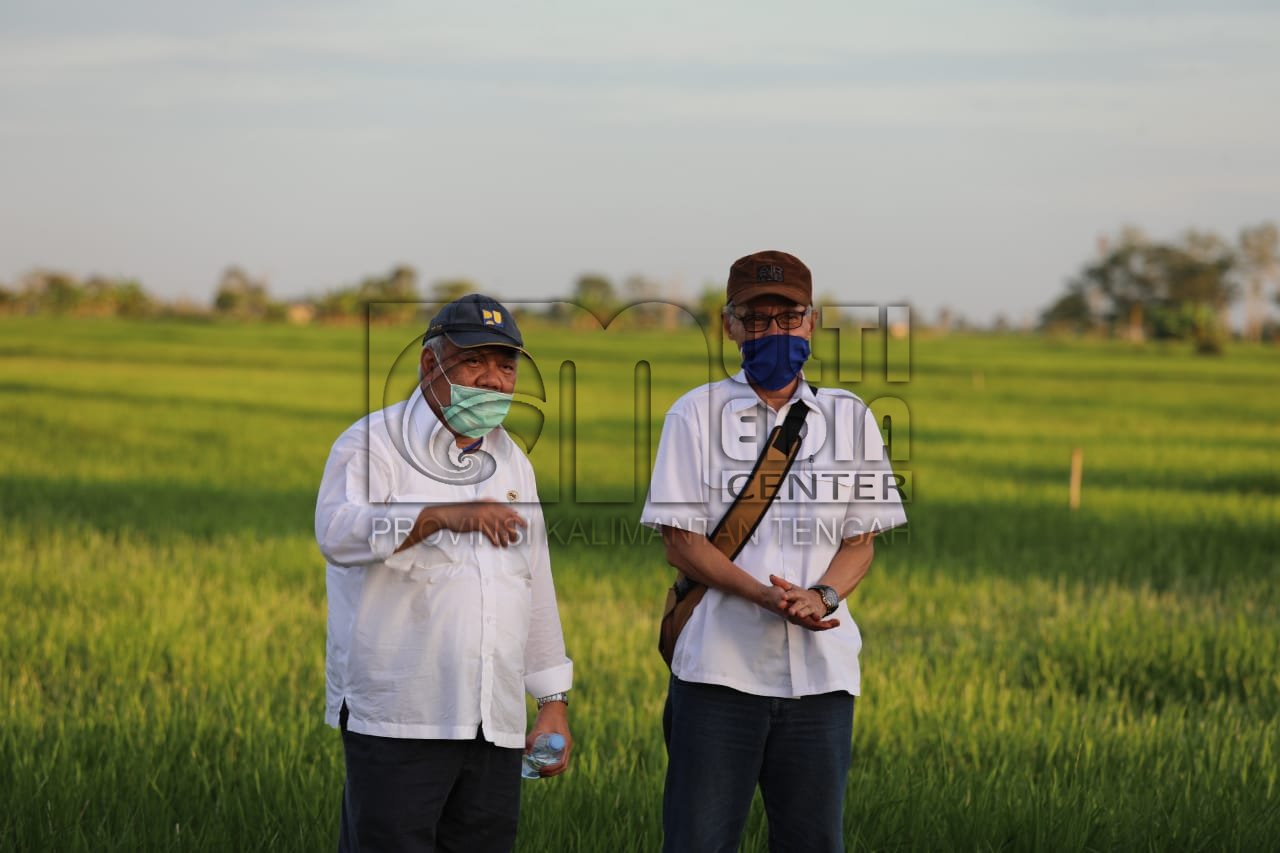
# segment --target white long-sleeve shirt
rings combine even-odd
[[[487,739],[501,747],[523,747],[526,721],[524,692],[539,697],[570,689],[573,665],[566,655],[553,586],[545,526],[532,469],[525,455],[501,428],[488,433],[478,451],[463,454],[418,391],[406,401],[368,415],[344,432],[332,448],[320,487],[316,512],[316,538],[327,563],[328,631],[326,654],[326,723],[337,727],[342,703],[347,703],[349,730],[375,736],[427,739],[471,739],[481,726]],[[529,523],[519,541],[505,548],[495,546],[481,533],[443,530],[396,555],[423,506],[486,500],[512,505]]]

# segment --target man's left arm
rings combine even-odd
[[[540,505],[533,503],[528,511],[529,523],[527,530],[532,550],[531,577],[532,607],[528,642],[525,653],[525,686],[528,693],[536,699],[568,693],[572,686],[573,664],[567,658],[551,570],[545,524]],[[557,776],[567,768],[573,744],[568,722],[567,701],[554,700],[542,704],[526,740],[526,751],[532,750],[534,739],[545,733],[560,733],[565,739],[566,745],[562,762],[541,769],[542,776]]]
[[[874,556],[873,537],[879,533],[906,523],[907,519],[903,506],[903,499],[875,418],[870,409],[864,406],[859,422],[861,426],[852,437],[856,454],[860,460],[859,472],[877,475],[882,486],[869,500],[855,494],[846,507],[843,529],[849,535],[844,538],[817,585],[833,587],[839,600],[844,600],[867,574]],[[816,631],[815,624],[828,610],[819,592],[795,587],[780,578],[770,576],[774,585],[783,587],[789,600],[788,619]]]
[[[874,557],[874,534],[869,532],[843,539],[825,572],[816,584],[833,587],[839,600],[846,599],[867,574]],[[826,618],[827,607],[820,593],[814,590],[795,586],[781,578],[771,575],[770,582],[786,591],[788,617],[797,624],[812,628],[814,624]]]

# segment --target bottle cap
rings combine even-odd
[[[548,736],[547,744],[549,748],[555,751],[559,751],[565,749],[565,739],[560,733],[553,733]]]

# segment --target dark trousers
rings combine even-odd
[[[506,853],[513,848],[520,806],[520,769],[522,749],[497,747],[479,736],[473,740],[419,740],[376,737],[347,731],[344,724],[342,734],[346,767],[339,853],[399,851],[418,853],[465,851],[469,853]]]
[[[841,692],[790,699],[756,696],[721,686],[682,681],[672,677],[664,715],[664,727],[669,759],[663,802],[664,852],[669,853],[736,852],[757,783],[760,787],[767,816],[771,852],[834,853],[843,850],[843,802],[850,765],[854,696]]]

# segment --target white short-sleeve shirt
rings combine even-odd
[[[733,377],[696,388],[678,399],[666,416],[641,522],[655,528],[666,525],[703,534],[713,530],[747,480],[768,434],[800,399],[809,407],[798,454],[771,507],[734,563],[765,585],[773,573],[803,588],[818,583],[844,538],[890,529],[906,523],[901,493],[872,412],[857,396],[841,389],[813,389],[802,379],[790,402],[776,412],[764,404],[740,372]],[[743,598],[709,589],[681,634],[674,652],[671,671],[682,680],[722,685],[761,696],[794,697],[838,691],[860,694],[860,633],[844,601],[834,615],[841,625],[828,631],[811,632]]]

